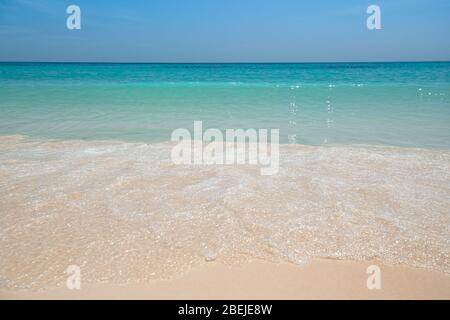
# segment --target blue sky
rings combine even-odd
[[[343,1],[329,0],[303,1],[299,0],[86,0],[0,0],[0,61],[80,61],[103,62],[280,62],[450,60],[450,1],[446,0],[347,0]],[[381,6],[382,30],[369,31],[366,27],[366,9],[371,3]],[[68,30],[66,26],[66,7],[72,3],[80,6],[82,14],[82,30]]]

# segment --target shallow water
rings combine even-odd
[[[127,283],[180,275],[191,267],[210,260],[234,263],[253,258],[303,263],[314,257],[349,259],[378,258],[389,264],[402,264],[450,273],[450,63],[276,64],[37,64],[0,63],[0,288],[43,288],[63,284],[68,276],[64,272],[69,265],[81,266],[82,282],[102,282]],[[259,166],[241,165],[186,166],[172,164],[170,135],[177,127],[192,130],[194,120],[202,120],[205,128],[280,128],[280,171],[274,176],[261,176]]]
[[[20,136],[0,137],[0,286],[11,288],[42,288],[63,284],[67,276],[63,271],[70,265],[80,265],[83,283],[111,282],[124,283],[175,276],[205,261],[217,260],[226,263],[236,263],[252,258],[303,263],[314,257],[359,259],[378,258],[389,264],[403,264],[450,273],[450,151],[376,146],[324,146],[282,145],[280,151],[280,170],[277,175],[261,177],[258,166],[190,166],[174,165],[170,158],[171,143],[131,143],[107,141],[69,141],[37,139]]]
[[[202,120],[205,127],[230,128],[280,128],[280,142],[314,145],[333,144],[366,144],[437,148],[450,148],[450,63],[345,63],[323,64],[38,64],[0,63],[0,135],[20,134],[43,138],[99,140],[110,139],[137,142],[160,142],[169,140],[172,131],[178,128],[192,129],[194,120]]]

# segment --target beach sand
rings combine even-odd
[[[449,196],[450,156],[449,151],[370,146],[344,146],[322,147],[296,145],[280,147],[280,172],[273,176],[262,176],[257,166],[182,166],[173,164],[170,158],[171,144],[37,140],[23,137],[2,137],[0,141],[0,177],[0,288],[0,298],[83,298],[214,299],[387,298],[450,298]],[[83,287],[81,291],[70,291],[65,288],[67,267],[75,265],[81,269]],[[366,268],[373,263],[382,266],[382,290],[368,290]]]
[[[229,266],[215,262],[207,263],[186,273],[180,277],[167,280],[157,280],[134,285],[82,284],[81,290],[70,290],[62,287],[43,291],[0,291],[0,299],[425,299],[450,299],[450,275],[432,271],[401,266],[387,266],[378,261],[350,261],[327,259],[316,259],[304,266],[284,263],[278,264],[255,260],[239,266]],[[378,265],[381,270],[381,290],[369,290],[366,283],[369,276],[366,272],[369,265]]]

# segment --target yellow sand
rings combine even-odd
[[[181,277],[169,280],[156,280],[144,284],[121,286],[104,284],[100,285],[92,285],[82,284],[81,290],[69,290],[65,288],[59,288],[41,292],[31,291],[0,291],[0,299],[450,299],[450,276],[446,274],[420,269],[401,266],[387,266],[378,261],[370,261],[358,262],[354,261],[322,260],[317,259],[305,266],[299,266],[291,264],[278,264],[259,261],[250,262],[240,266],[227,266],[216,262],[206,263],[201,267],[192,270]],[[381,290],[368,290],[366,283],[368,275],[366,271],[367,267],[375,264],[381,267]]]

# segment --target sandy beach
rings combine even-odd
[[[242,300],[450,300],[450,37],[449,1],[440,0],[370,4],[361,0],[343,2],[323,1],[168,1],[78,1],[76,5],[54,0],[0,0],[0,213],[0,300],[180,300]],[[213,307],[188,308],[187,303],[177,315],[212,315]],[[245,308],[245,315],[266,315],[260,304]],[[296,314],[305,314],[294,301]],[[238,310],[221,315],[243,315]]]
[[[0,299],[425,299],[450,299],[450,276],[443,273],[401,266],[387,266],[378,261],[341,261],[329,259],[317,259],[304,266],[270,263],[256,260],[239,266],[229,266],[215,262],[207,263],[186,273],[182,276],[173,279],[152,281],[145,283],[130,285],[118,285],[100,284],[95,285],[83,284],[80,290],[72,290],[62,287],[40,291],[0,291]],[[381,268],[381,290],[368,290],[366,283],[369,275],[366,273],[367,267],[375,264]]]
[[[282,161],[279,174],[270,178],[260,175],[258,168],[247,166],[178,166],[170,162],[170,144],[36,140],[23,137],[5,137],[0,141],[3,151],[0,157],[3,192],[0,197],[3,213],[0,217],[0,289],[2,298],[51,298],[228,299],[327,299],[395,298],[406,299],[450,298],[448,227],[449,151],[367,146],[337,147],[284,146],[280,149]],[[375,264],[381,267],[382,290],[367,290],[367,267]],[[65,286],[69,266],[80,268],[82,287],[81,291],[68,291]]]

